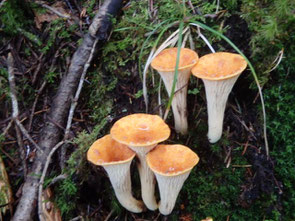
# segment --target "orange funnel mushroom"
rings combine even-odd
[[[147,154],[147,161],[148,165],[155,174],[157,179],[160,193],[161,200],[159,204],[159,210],[161,214],[165,215],[169,215],[172,211],[174,207],[177,197],[185,181],[188,177],[192,169],[199,161],[199,157],[189,148],[185,146],[181,145],[158,145],[156,148]]]
[[[182,48],[180,52],[180,56],[178,70],[178,77],[175,89],[175,94],[172,101],[172,108],[174,117],[175,125],[175,130],[182,134],[186,134],[188,126],[187,119],[187,87],[191,72],[192,67],[197,63],[198,59],[198,54],[191,50],[186,48]],[[158,71],[162,78],[164,82],[167,91],[170,96],[172,88],[174,77],[174,73],[176,64],[177,52],[177,48],[170,48],[164,50],[152,61],[151,66]]]
[[[135,213],[139,213],[143,211],[144,206],[142,202],[137,200],[132,196],[131,185],[130,169],[130,165],[135,155],[136,154],[125,145],[119,143],[112,139],[110,135],[107,135],[93,143],[87,153],[87,158],[92,164],[103,166],[108,174],[117,198],[123,207],[130,211]]]
[[[235,83],[239,76],[246,67],[247,63],[245,59],[240,55],[231,53],[223,52],[208,54],[200,58],[198,63],[192,70],[193,75],[203,80],[205,86],[207,103],[208,119],[208,138],[211,143],[215,143],[221,138],[223,126],[224,112],[228,97]]]
[[[168,126],[160,117],[156,115],[142,114],[133,114],[122,118],[115,123],[111,129],[111,134],[112,138],[118,142],[122,143],[126,145],[134,151],[135,151],[139,159],[138,167],[141,183],[141,188],[142,198],[144,202],[148,209],[152,210],[156,210],[158,207],[154,194],[155,190],[155,180],[154,175],[147,165],[146,160],[146,154],[155,147],[158,143],[163,141],[167,139],[170,135],[170,130]]]

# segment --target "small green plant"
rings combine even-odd
[[[56,195],[55,196],[55,200],[57,204],[60,209],[63,216],[66,217],[72,217],[75,213],[77,206],[79,188],[79,184],[83,182],[87,177],[88,173],[87,166],[86,153],[91,144],[96,140],[98,135],[103,131],[107,122],[105,119],[100,124],[96,125],[91,133],[89,134],[83,131],[74,139],[73,143],[78,146],[77,150],[72,153],[68,161],[67,160],[67,165],[63,173],[67,175],[66,179],[60,182],[55,190]],[[76,179],[73,178],[76,177]]]

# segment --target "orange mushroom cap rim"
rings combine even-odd
[[[148,147],[159,143],[169,138],[170,134],[170,129],[167,124],[163,120],[163,119],[156,115],[138,113],[136,114],[132,114],[124,117],[120,119],[115,123],[111,129],[110,133],[113,139],[120,143],[130,146],[135,147]]]
[[[153,60],[151,63],[151,66],[158,71],[171,72],[175,70],[177,56],[177,52],[178,48],[167,48],[169,49],[165,49],[158,54]],[[198,62],[199,58],[198,54],[194,51],[190,49],[186,48],[181,48],[180,52],[180,56],[178,70],[182,70],[187,68],[191,68]]]
[[[225,52],[218,52],[216,53],[212,53],[205,55],[200,58],[198,62],[192,69],[192,74],[197,77],[203,79],[215,81],[225,80],[236,76],[239,75],[246,69],[247,65],[247,61],[241,55],[233,53]]]
[[[132,161],[136,154],[130,149],[126,145],[119,143],[116,141],[112,139],[110,135],[106,135],[93,143],[87,152],[87,160],[96,165],[102,166],[115,165],[127,163],[127,162]]]
[[[148,153],[146,159],[149,166],[151,170],[157,174],[164,176],[177,176],[185,173],[193,169],[193,168],[199,161],[198,155],[189,148],[183,145],[170,145],[162,144],[164,145],[159,145],[154,149]]]

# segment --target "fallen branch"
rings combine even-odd
[[[42,205],[42,196],[44,180],[48,169],[49,163],[51,162],[51,158],[52,156],[58,148],[68,140],[70,128],[71,126],[74,113],[75,109],[77,105],[78,101],[83,85],[87,71],[89,67],[94,54],[95,48],[98,41],[97,39],[96,39],[91,50],[91,52],[87,61],[87,62],[84,67],[75,96],[75,97],[72,102],[70,109],[66,128],[64,136],[64,140],[60,142],[52,149],[47,158],[46,161],[42,174],[39,184],[38,201],[38,213],[40,221],[45,221],[45,217],[43,216]]]
[[[112,22],[110,15],[116,15],[122,4],[122,0],[105,0],[95,17],[89,29],[88,34],[86,34],[82,43],[72,57],[71,63],[67,75],[64,76],[60,84],[56,95],[53,100],[52,105],[47,118],[52,119],[59,125],[64,125],[66,116],[68,115],[71,102],[73,95],[75,92],[85,66],[90,57],[93,46],[96,40],[103,41],[107,40]],[[32,220],[32,218],[36,204],[39,182],[39,177],[35,174],[41,174],[43,170],[47,157],[54,146],[60,141],[61,129],[56,124],[51,121],[46,121],[40,136],[39,145],[42,149],[44,153],[37,151],[37,153],[32,167],[31,174],[28,174],[26,181],[23,186],[22,195],[20,199],[14,215],[11,221],[28,220]]]

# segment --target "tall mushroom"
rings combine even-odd
[[[144,206],[142,202],[135,199],[132,195],[131,187],[130,166],[132,160],[135,156],[135,153],[126,146],[126,145],[119,143],[112,139],[110,135],[107,135],[93,143],[87,153],[87,158],[92,164],[103,166],[107,173],[109,177],[117,198],[121,205],[128,210],[135,213],[139,213],[143,211]]]
[[[156,148],[147,154],[147,161],[148,165],[155,174],[157,179],[160,193],[161,200],[159,204],[159,211],[164,215],[169,215],[172,211],[174,207],[177,197],[185,181],[188,177],[192,169],[199,161],[199,157],[189,148],[185,146],[181,145],[158,145]]]
[[[198,59],[198,54],[192,50],[185,48],[181,48],[180,53],[178,71],[178,77],[175,89],[176,92],[172,101],[172,108],[174,117],[175,125],[175,130],[182,134],[186,134],[188,126],[187,119],[187,87],[191,72],[192,67],[197,63]],[[176,64],[177,52],[177,48],[169,48],[164,50],[158,55],[154,59],[151,64],[152,67],[158,71],[162,78],[164,82],[167,91],[170,96],[171,92],[174,78],[174,73]]]
[[[170,135],[170,130],[168,126],[160,117],[156,115],[144,114],[133,114],[122,118],[115,123],[111,129],[111,134],[112,138],[118,142],[128,145],[128,147],[135,151],[139,160],[138,166],[141,183],[141,188],[142,198],[144,202],[148,209],[152,210],[156,210],[158,207],[154,194],[155,190],[155,178],[153,173],[147,165],[146,160],[146,154],[155,147],[158,143],[163,141],[167,139]]]
[[[208,54],[200,58],[196,66],[193,67],[192,71],[193,75],[203,80],[205,87],[207,103],[208,119],[208,138],[211,143],[215,143],[221,138],[223,126],[224,112],[228,97],[235,83],[239,76],[242,72],[247,66],[247,62],[241,55],[232,53],[224,52],[220,52],[216,53]]]

